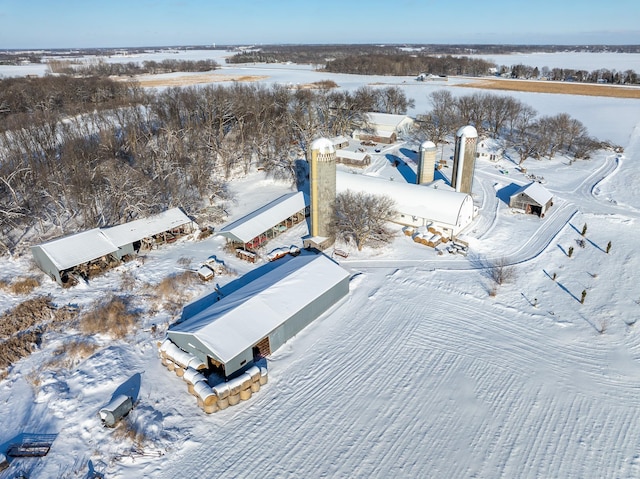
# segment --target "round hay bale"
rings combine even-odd
[[[206,405],[203,409],[205,413],[210,414],[217,412],[219,409],[217,402],[210,405]]]
[[[179,377],[183,377],[185,372],[185,370],[181,367],[176,365],[176,366],[174,370],[175,374]]]
[[[206,377],[196,370],[196,369],[189,367],[184,372],[183,380],[190,384],[195,384],[200,381],[206,381]]]
[[[198,397],[197,398],[197,403],[198,407],[201,407],[199,408],[204,409],[204,403],[202,399]]]
[[[230,390],[228,384],[226,383],[220,383],[212,387],[212,389],[216,395],[220,398],[226,398],[230,394]]]
[[[194,385],[194,391],[198,397],[202,400],[204,406],[208,406],[216,402],[218,398],[206,382],[200,381]]]
[[[243,383],[244,379],[243,376],[239,376],[241,377],[235,378],[227,382],[227,384],[230,390],[230,394],[232,395],[237,394],[243,389]]]
[[[266,368],[261,368],[261,374],[259,382],[261,386],[267,383],[268,381],[268,372]]]
[[[241,390],[245,390],[250,388],[252,381],[252,376],[246,373],[240,377],[243,379],[241,385]]]
[[[170,371],[174,371],[176,367],[175,363],[172,361],[167,359],[167,369]]]
[[[261,386],[259,381],[255,382],[252,382],[251,385],[250,390],[254,393],[258,392],[259,391]]]
[[[187,383],[188,392],[193,395],[195,395],[194,385],[190,383]]]
[[[224,397],[226,398],[218,398],[217,403],[219,410],[223,410],[229,407],[229,401],[228,397]]]
[[[255,365],[251,367],[245,372],[251,376],[252,381],[259,381],[260,373],[260,368]]]
[[[240,401],[240,393],[236,393],[238,394],[233,394],[229,395],[228,400],[230,406],[234,406],[238,404]]]
[[[252,394],[252,390],[250,389],[245,389],[247,390],[242,390],[239,394],[240,400],[245,401],[251,398]]]
[[[168,361],[166,357],[162,356],[161,359],[161,364],[166,367],[168,366]]]

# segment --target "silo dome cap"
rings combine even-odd
[[[468,125],[460,128],[457,132],[457,137],[461,137],[464,136],[468,138],[477,138],[478,136],[476,128],[470,125]]]
[[[335,152],[335,148],[333,144],[329,139],[325,138],[320,138],[313,141],[311,145],[311,150],[318,150],[321,154],[331,153]]]
[[[434,142],[427,140],[421,144],[421,149],[425,150],[429,149],[433,149],[437,147],[436,146]]]

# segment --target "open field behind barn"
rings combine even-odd
[[[239,75],[217,74],[198,74],[196,75],[165,76],[161,75],[139,77],[135,78],[142,87],[157,87],[180,86],[185,86],[199,84],[203,84],[234,81],[241,82],[251,82],[263,80],[268,76],[254,75]]]
[[[517,91],[539,93],[550,93],[576,95],[597,96],[617,98],[627,98],[640,99],[640,88],[608,85],[559,82],[526,80],[489,79],[478,81],[473,81],[459,84],[455,86],[496,90]]]

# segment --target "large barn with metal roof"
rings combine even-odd
[[[449,238],[453,238],[470,225],[477,213],[477,209],[474,205],[472,197],[468,194],[454,191],[444,185],[437,189],[431,186],[414,184],[398,181],[391,181],[381,178],[341,171],[337,171],[337,192],[343,192],[349,190],[356,192],[387,194],[396,202],[397,216],[391,220],[404,225],[417,227],[426,226],[433,226]]]
[[[259,274],[254,274],[254,279],[243,284],[244,278],[239,279],[241,286],[217,300],[218,291],[184,307],[182,321],[168,328],[168,338],[182,350],[193,355],[207,364],[208,369],[225,377],[230,377],[248,367],[257,359],[271,354],[349,293],[349,273],[324,254],[306,251],[298,256],[285,258],[263,266]]]

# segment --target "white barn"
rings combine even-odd
[[[535,214],[543,218],[548,209],[553,205],[553,195],[538,182],[534,181],[522,186],[511,195],[509,199],[509,206],[513,208],[519,209],[529,214]]]
[[[354,139],[361,140],[371,140],[380,143],[392,143],[396,141],[397,137],[408,131],[415,123],[414,119],[406,115],[371,112],[365,115],[367,125],[371,131],[356,130],[353,135]]]
[[[182,322],[169,327],[168,338],[182,350],[205,362],[210,371],[214,371],[227,378],[249,367],[256,359],[269,355],[348,294],[350,274],[322,253],[304,252],[295,258],[290,256],[264,266],[266,272],[217,301],[209,295],[198,300],[184,308]]]
[[[371,176],[337,171],[337,193],[349,190],[356,192],[387,194],[396,202],[397,216],[389,220],[400,224],[417,227],[424,226],[433,226],[448,237],[453,238],[470,225],[477,213],[471,195],[454,191],[449,188],[434,188],[429,186],[412,184],[399,181],[393,181]]]

